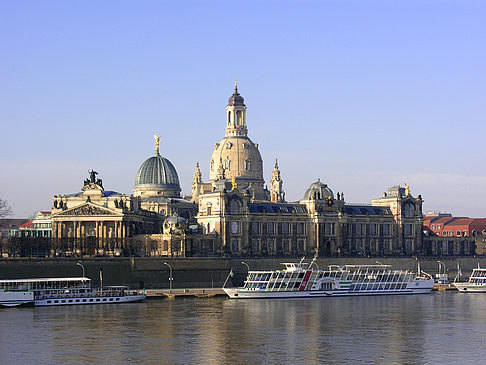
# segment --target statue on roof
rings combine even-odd
[[[156,135],[155,133],[154,135],[155,143],[155,147],[156,153],[159,153],[159,147],[160,139],[161,137]]]
[[[405,182],[404,184],[406,191],[406,196],[410,195],[410,189],[409,184],[408,186]]]
[[[90,174],[90,182],[95,183],[96,183],[96,175],[99,173],[93,170],[87,172]]]

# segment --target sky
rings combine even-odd
[[[0,167],[0,198],[8,201],[16,217],[27,217],[39,210],[51,210],[53,195],[79,192],[90,169],[98,171],[106,189],[131,194],[139,166],[154,153],[154,133],[161,136],[160,152],[176,166],[184,194],[190,195],[196,161],[200,163],[204,181],[208,180],[210,159],[214,144],[224,137],[225,107],[237,78],[239,92],[245,99],[249,137],[259,145],[264,162],[264,177],[268,184],[277,157],[288,202],[300,200],[308,186],[319,178],[335,192],[344,192],[347,203],[368,203],[392,186],[409,184],[412,196],[422,195],[425,211],[449,212],[457,216],[486,217],[486,99],[486,2],[478,0],[434,1],[369,0],[303,1],[10,1],[0,1]]]

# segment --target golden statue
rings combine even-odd
[[[410,189],[409,184],[408,186],[405,182],[404,184],[406,191],[406,196],[410,195]]]
[[[155,147],[157,154],[159,151],[159,147],[160,139],[161,137],[156,135],[155,133],[154,135],[155,143]]]
[[[237,185],[235,177],[232,177],[231,179],[232,187],[232,191],[236,190],[237,189]]]
[[[235,79],[235,90],[237,90],[237,79]]]

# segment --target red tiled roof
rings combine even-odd
[[[29,220],[23,224],[19,226],[19,229],[26,228],[32,228],[33,226],[33,220]]]

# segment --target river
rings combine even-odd
[[[0,326],[1,364],[30,364],[125,363],[129,362],[152,364],[262,364],[331,363],[335,364],[370,363],[387,364],[482,363],[486,357],[485,343],[486,327],[486,294],[462,294],[455,292],[439,292],[428,295],[324,298],[281,300],[230,300],[224,297],[177,299],[153,299],[140,303],[81,306],[0,308]]]

